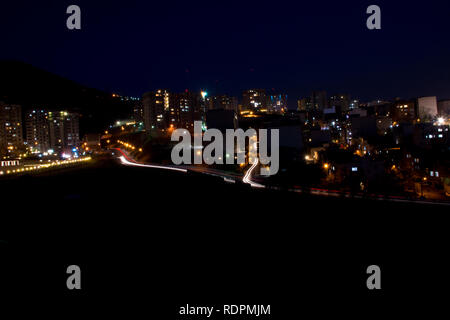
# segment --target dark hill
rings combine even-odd
[[[80,125],[83,132],[100,131],[117,119],[127,117],[132,111],[131,104],[118,98],[113,98],[111,94],[100,90],[86,87],[75,82],[25,63],[16,61],[2,60],[0,63],[0,101],[21,104],[25,110],[35,107],[40,107],[53,110],[58,109],[67,109],[73,111],[79,112],[82,116]]]

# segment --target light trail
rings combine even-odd
[[[253,187],[258,188],[265,188],[265,186],[254,182],[250,179],[252,173],[258,164],[259,160],[258,157],[257,159],[256,157],[254,162],[244,176],[242,180],[243,180],[244,183],[249,184]]]
[[[353,194],[353,195],[348,192],[341,192],[334,190],[311,188],[308,193],[304,191],[295,186],[287,190],[291,192],[311,194],[321,196],[327,196],[351,198],[374,200],[380,200],[397,202],[420,203],[424,204],[445,205],[449,206],[450,204],[445,202],[436,202],[420,200],[415,200],[401,199],[401,197],[387,197],[379,195],[374,195],[367,197],[361,196],[363,195]],[[115,149],[122,153],[122,157],[119,157],[123,165],[161,169],[176,171],[187,173],[188,169],[177,168],[166,166],[143,164],[130,161],[131,160],[120,148]],[[259,159],[257,157],[255,161],[251,166],[242,179],[243,183],[249,184],[253,187],[258,188],[265,188],[265,186],[251,181],[251,175],[253,171],[259,163]],[[223,177],[228,182],[232,182],[232,180],[226,178],[231,176],[216,171],[212,172],[203,169],[193,168],[191,170],[206,174]],[[272,187],[269,189],[281,190],[279,187]]]
[[[166,166],[153,165],[136,163],[137,162],[132,162],[126,159],[125,156],[121,156],[120,159],[122,163],[122,164],[132,166],[142,167],[151,168],[168,170],[181,172],[186,173],[187,173],[188,170],[179,168],[177,168]]]

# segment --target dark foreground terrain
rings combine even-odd
[[[364,319],[374,315],[401,315],[423,309],[433,312],[447,297],[449,265],[447,261],[449,240],[447,219],[448,207],[442,206],[304,196],[296,194],[250,189],[245,185],[226,184],[219,178],[142,168],[125,167],[113,160],[98,160],[86,166],[61,172],[0,181],[2,209],[0,214],[2,286],[6,301],[20,302],[14,308],[16,313],[46,314],[60,319],[78,313],[103,317],[114,315],[127,319],[141,318],[170,319],[204,319],[200,317],[177,317],[178,306],[188,304],[271,304],[271,316],[263,319],[300,319],[307,311],[318,318],[341,315],[353,318]],[[82,272],[82,291],[69,291],[66,287],[66,267],[72,264],[80,265]],[[374,292],[366,288],[366,268],[373,264],[380,265],[382,272],[382,290]],[[431,299],[435,307],[429,308],[426,302]]]

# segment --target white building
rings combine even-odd
[[[436,95],[431,97],[424,97],[418,98],[417,109],[418,117],[421,119],[427,119],[435,117],[438,113],[437,104],[437,99]]]

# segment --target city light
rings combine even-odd
[[[122,164],[130,166],[144,167],[147,168],[164,169],[166,170],[177,171],[186,173],[188,171],[185,169],[178,168],[167,166],[155,165],[143,164],[132,162],[126,159],[124,155],[120,157]],[[121,150],[122,154],[124,153]]]
[[[264,186],[260,184],[253,182],[250,178],[252,173],[258,164],[259,160],[258,158],[255,158],[253,163],[242,179],[244,183],[249,184],[253,187],[258,188],[264,188]]]
[[[36,165],[25,165],[24,167],[16,169],[6,171],[6,175],[15,174],[13,173],[18,173],[41,170],[56,167],[85,162],[92,160],[92,158],[90,157],[86,157],[82,158],[65,160],[58,161],[60,160],[58,160],[44,164]],[[1,171],[0,170],[0,175],[5,175],[5,172]]]

